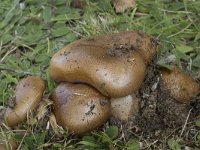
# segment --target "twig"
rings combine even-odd
[[[191,113],[191,109],[192,110],[191,108],[189,111],[186,119],[183,127],[181,131],[180,136],[181,137],[186,127],[189,117]]]
[[[17,49],[17,47],[16,47],[12,49],[5,54],[0,61],[0,63],[2,63],[6,57]]]
[[[149,148],[153,145],[159,141],[160,140],[157,140],[153,142],[146,146],[147,147],[142,148],[142,150],[144,149],[148,149]]]
[[[147,16],[149,14],[138,12],[136,12],[135,15],[137,17]]]
[[[179,13],[188,14],[192,14],[194,12],[190,12],[186,10],[187,11],[175,11],[169,10],[158,8],[159,9],[162,11],[170,13]]]
[[[168,38],[174,37],[175,36],[183,32],[193,24],[191,23],[189,24],[185,27],[185,28],[178,32],[174,34],[167,37]]]
[[[29,75],[39,75],[42,73],[34,73],[26,71],[22,71],[9,68],[5,68],[0,66],[0,70],[3,70],[12,72],[20,74]]]
[[[27,134],[27,132],[26,132],[23,137],[17,149],[17,150],[21,150],[20,149],[25,138]]]

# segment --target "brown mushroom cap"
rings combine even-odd
[[[189,103],[193,97],[197,96],[200,92],[200,87],[198,83],[190,76],[186,74],[181,70],[177,67],[174,67],[174,69],[170,71],[171,70],[163,69],[161,71],[161,76],[163,83],[164,87],[168,90],[173,98],[180,102],[185,103]]]
[[[87,85],[81,84],[61,83],[52,93],[50,97],[53,101],[54,107],[54,112],[56,119],[57,123],[70,133],[74,133],[80,135],[81,135],[98,127],[102,125],[109,118],[110,114],[110,101],[95,89]]]
[[[18,124],[26,119],[28,113],[34,110],[38,105],[42,98],[43,93],[45,89],[45,84],[43,80],[39,77],[30,76],[30,77],[25,78],[20,81],[17,86],[16,89],[15,105],[14,108],[7,108],[6,112],[4,116],[6,124],[11,127],[12,127]]]
[[[112,98],[111,101],[111,115],[116,118],[120,120],[125,122],[129,120],[129,118],[133,117],[136,112],[137,112],[138,108],[138,100],[139,102],[138,98],[134,95],[136,94],[131,94],[133,95],[124,96],[126,97],[116,98]]]
[[[113,4],[114,7],[116,12],[118,13],[122,13],[123,12],[127,9],[130,8],[134,8],[136,5],[136,1],[134,0],[112,0]]]
[[[149,62],[155,52],[155,48],[151,38],[143,33],[135,31],[131,31],[105,36],[100,36],[88,39],[82,39],[74,42],[70,44],[56,53],[52,58],[50,64],[50,74],[53,79],[57,81],[62,81],[87,83],[91,85],[97,89],[104,95],[110,97],[122,97],[130,94],[139,89],[144,79],[146,66],[145,63]]]
[[[9,149],[14,150],[16,150],[18,146],[18,145],[15,141],[11,139],[6,142],[2,139],[0,137],[0,150],[11,150]]]

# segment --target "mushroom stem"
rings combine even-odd
[[[124,96],[126,97],[116,98],[111,98],[111,115],[116,118],[124,122],[126,122],[132,117],[135,115],[138,109],[138,101],[139,101],[135,94],[131,94],[133,95]]]

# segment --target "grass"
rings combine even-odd
[[[195,76],[200,67],[200,0],[195,0],[188,1],[186,0],[181,1],[165,0],[142,0],[137,2],[136,8],[129,10],[121,14],[116,14],[114,9],[110,0],[87,0],[87,5],[85,9],[79,9],[71,7],[71,0],[25,0],[1,0],[0,3],[0,109],[5,108],[8,100],[12,98],[14,91],[16,85],[20,79],[28,75],[38,75],[47,81],[47,88],[45,92],[44,99],[48,99],[48,95],[55,85],[51,80],[48,73],[48,66],[52,55],[58,50],[67,44],[80,38],[129,30],[141,30],[159,39],[160,43],[160,47],[158,53],[158,64],[164,66],[169,67],[174,64],[178,65]],[[49,139],[49,136],[45,129],[35,121],[30,124],[23,125],[24,130],[17,132],[13,131],[12,134],[21,144],[22,149],[40,149],[44,148],[53,149],[125,149],[135,150],[139,148],[139,144],[144,144],[148,150],[154,143],[139,142],[138,139],[131,139],[128,141],[123,141],[123,136],[120,130],[114,126],[108,127],[106,131],[98,131],[83,137],[82,139],[78,138],[73,139],[67,135],[62,139],[56,140]],[[166,147],[176,150],[180,149],[179,139],[171,139],[167,142]],[[197,147],[200,145],[200,133],[193,136]],[[7,131],[0,131],[4,136]],[[26,133],[21,135],[15,133]]]

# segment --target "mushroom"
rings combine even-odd
[[[40,77],[30,76],[29,77],[22,79],[18,84],[16,88],[15,99],[14,103],[15,103],[13,108],[9,107],[6,110],[4,117],[6,124],[10,127],[16,126],[16,125],[25,120],[28,114],[29,113],[33,111],[38,105],[42,98],[43,93],[45,89],[45,84],[43,80]]]
[[[129,95],[124,97],[116,98],[112,98],[111,101],[111,115],[116,118],[124,122],[127,122],[129,119],[130,118],[135,115],[138,109],[138,101],[139,101],[135,94],[131,94],[133,95]]]
[[[56,53],[52,58],[50,64],[50,74],[52,78],[56,81],[66,81],[76,83],[86,83],[94,87],[104,95],[112,98],[117,97],[121,97],[126,96],[138,90],[140,87],[144,79],[147,64],[149,63],[156,51],[156,47],[155,40],[151,37],[141,32],[137,31],[127,31],[119,33],[105,36],[100,36],[92,38],[86,39],[81,39],[70,44]]]
[[[74,133],[78,135],[81,135],[94,129],[100,126],[105,122],[106,122],[110,115],[110,101],[104,96],[95,89],[87,85],[83,84],[61,83],[56,88],[52,93],[49,98],[52,99],[54,103],[53,104],[54,113],[56,118],[57,123],[70,133]]]
[[[116,13],[123,13],[126,9],[130,8],[134,8],[136,5],[136,0],[112,0],[114,8],[115,8]]]
[[[189,103],[193,97],[197,96],[200,92],[200,87],[198,83],[190,76],[186,74],[181,70],[177,67],[174,67],[173,70],[163,69],[161,69],[161,77],[163,82],[163,86],[167,89],[172,97],[176,100],[182,103]]]
[[[18,146],[18,145],[13,139],[9,139],[7,142],[2,139],[2,137],[0,137],[0,150],[11,150],[9,149],[14,150],[16,150]]]

